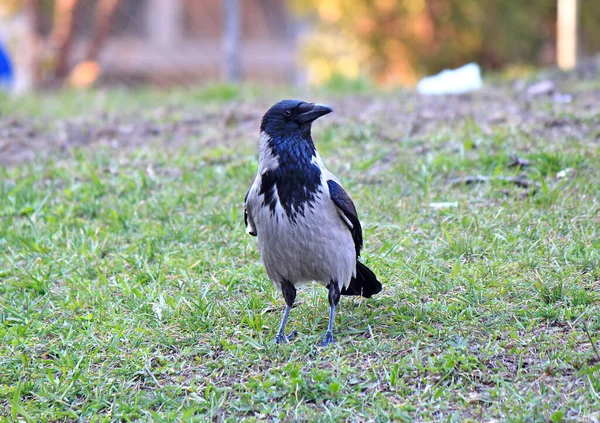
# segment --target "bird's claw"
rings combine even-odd
[[[327,331],[324,336],[322,340],[320,341],[318,345],[320,347],[324,347],[333,344],[337,343],[336,342],[332,332],[331,331]]]
[[[287,336],[283,333],[278,333],[275,338],[276,345],[277,344],[283,344],[288,342],[295,338],[297,336],[297,332],[298,331],[294,330]]]

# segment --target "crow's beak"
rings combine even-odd
[[[333,111],[331,107],[324,105],[316,103],[303,103],[298,109],[302,112],[298,116],[299,122],[304,123],[311,122],[322,116],[327,114]]]

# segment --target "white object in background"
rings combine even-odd
[[[557,179],[561,179],[566,177],[575,171],[574,170],[573,168],[567,168],[558,172],[556,176]]]
[[[577,0],[558,0],[557,5],[557,62],[560,69],[567,70],[573,69],[577,63],[577,31],[578,9]]]
[[[552,81],[548,80],[542,80],[528,87],[526,91],[529,96],[549,95],[556,92],[556,86]]]
[[[458,207],[458,202],[433,202],[429,204],[430,207],[434,209],[453,208]]]
[[[481,88],[483,84],[480,67],[475,63],[470,63],[459,68],[452,70],[445,70],[435,75],[423,78],[418,82],[417,87],[418,92],[422,94],[432,95],[439,94],[460,94],[476,90]]]

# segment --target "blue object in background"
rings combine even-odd
[[[13,68],[7,51],[2,43],[0,41],[0,88],[10,88],[12,85],[14,76],[13,73]]]

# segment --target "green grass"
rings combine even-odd
[[[104,125],[97,109],[113,103],[120,125],[142,122],[160,127],[147,143],[112,148],[93,138],[87,145],[49,152],[32,161],[0,168],[0,420],[13,421],[240,421],[433,421],[595,421],[600,419],[600,359],[592,346],[600,347],[600,146],[595,132],[600,122],[599,103],[558,105],[547,98],[530,102],[512,94],[483,94],[459,99],[421,99],[410,94],[328,98],[338,112],[317,122],[313,135],[328,167],[339,176],[358,207],[365,234],[364,260],[380,276],[385,290],[373,299],[343,298],[336,322],[336,347],[316,349],[328,321],[327,293],[320,285],[300,290],[288,327],[299,331],[299,338],[281,347],[272,343],[285,305],[264,274],[253,238],[244,233],[241,203],[257,169],[256,144],[260,114],[275,98],[224,89],[213,94],[110,93],[73,94],[23,100],[14,113],[40,127],[40,151],[47,137],[60,136],[65,121],[75,125]],[[524,172],[539,186],[527,190],[499,180],[477,185],[449,185],[448,180],[466,175],[517,176],[523,171],[508,167],[514,152],[532,163]],[[196,131],[182,132],[171,127],[191,115],[199,119],[209,116]],[[209,114],[223,109],[226,117]],[[556,173],[572,168],[562,179]]]

